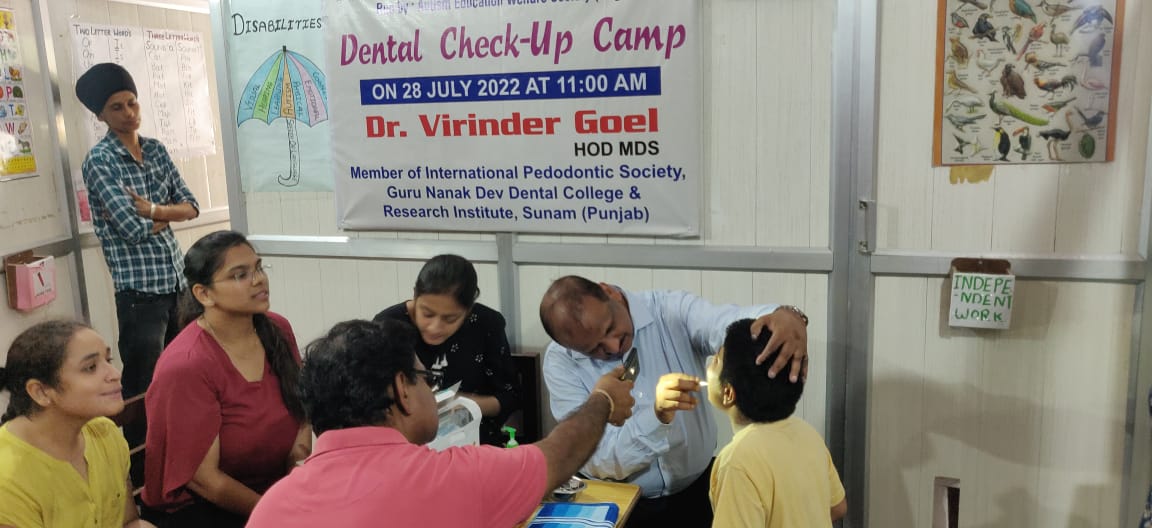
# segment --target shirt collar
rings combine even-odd
[[[362,426],[326,431],[317,438],[314,452],[309,458],[316,457],[328,452],[338,451],[344,449],[377,445],[393,445],[410,443],[398,430],[391,427],[379,426]]]
[[[635,346],[635,335],[639,330],[652,324],[655,320],[650,304],[640,297],[618,287],[616,288],[627,298],[628,308],[633,326],[633,346]]]
[[[124,157],[133,157],[127,148],[116,134],[110,129],[106,132],[105,139],[109,142],[116,153]],[[138,135],[142,151],[147,149],[146,137]]]

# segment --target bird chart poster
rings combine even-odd
[[[242,186],[244,192],[315,192],[332,190],[327,87],[324,69],[323,2],[268,0],[231,0],[228,4],[230,14],[225,25],[225,37],[230,55],[228,60],[237,130],[237,146]]]
[[[338,224],[343,229],[377,229],[563,233],[688,237],[698,236],[703,178],[701,44],[706,34],[697,0],[583,2],[458,0],[411,1],[331,0],[325,3],[325,47],[331,91],[342,96],[331,100],[333,168]]]
[[[934,165],[1070,163],[1112,161],[1114,152],[1114,133],[1124,0],[939,0],[934,156]]]

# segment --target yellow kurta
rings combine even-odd
[[[88,467],[88,481],[84,480],[70,463],[54,458],[11,434],[5,426],[0,429],[0,524],[23,528],[50,527],[81,527],[106,528],[123,526],[129,463],[128,447],[123,435],[113,422],[106,418],[95,418],[81,429],[85,439],[85,457]]]
[[[749,527],[792,528],[831,527],[831,508],[845,499],[845,492],[824,441],[817,431],[801,419],[790,417],[779,422],[751,424],[738,431],[717,457],[711,475],[710,497],[714,513],[714,526],[728,528]]]

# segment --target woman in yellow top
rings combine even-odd
[[[123,410],[119,370],[111,362],[111,351],[99,333],[78,322],[50,321],[35,325],[17,336],[8,351],[6,367],[0,368],[0,389],[10,391],[9,405],[0,422],[0,525],[23,528],[46,527],[148,527],[153,526],[139,519],[128,481],[129,458],[127,444],[118,428],[107,417]]]

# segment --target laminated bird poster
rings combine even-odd
[[[934,165],[1071,163],[1112,161],[1124,0],[939,0],[934,154]]]
[[[231,12],[224,28],[230,53],[229,66],[237,131],[237,143],[242,185],[245,192],[331,191],[333,187],[330,163],[327,83],[324,71],[323,2],[311,2],[272,0],[233,0],[227,3]]]

